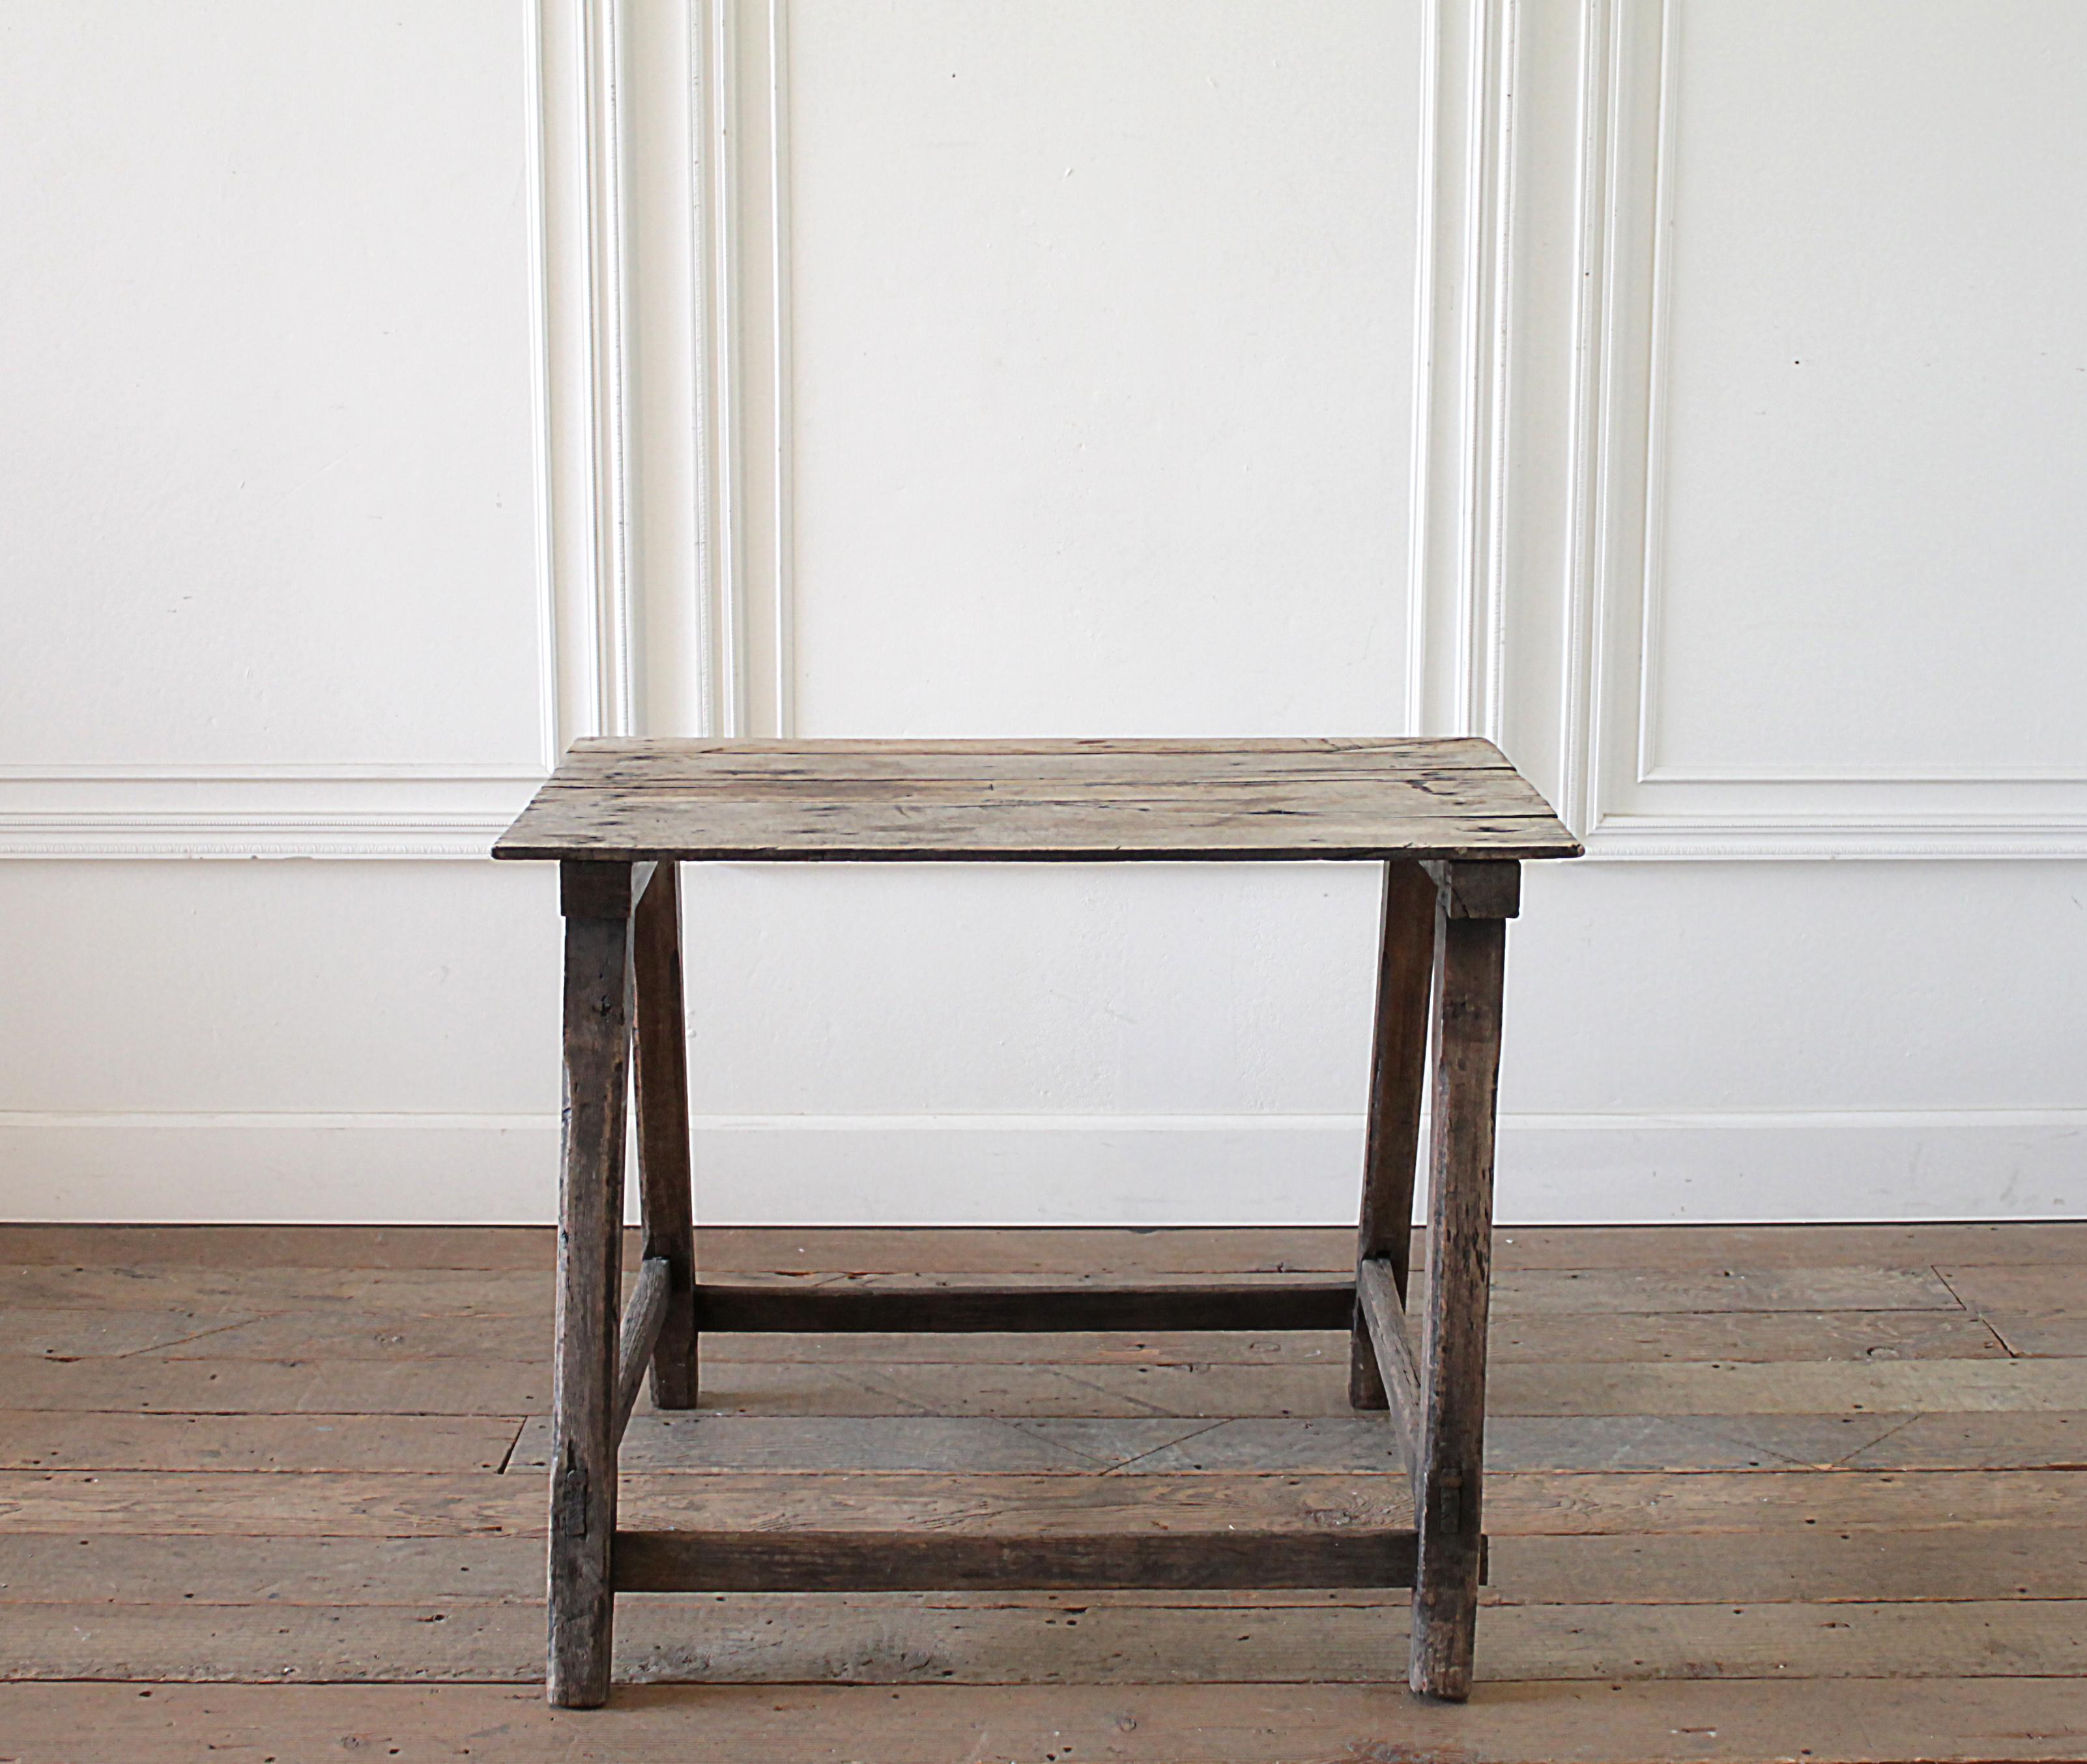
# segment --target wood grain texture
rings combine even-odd
[[[613,1605],[609,1552],[617,1522],[616,1415],[629,1035],[630,928],[612,866],[571,862],[561,866],[566,912],[563,1041],[565,1103],[553,1412],[554,1457],[550,1479],[548,1696],[562,1706],[595,1706],[608,1696]],[[576,904],[616,916],[582,916]]]
[[[2087,1409],[2087,1360],[2052,1359],[1968,1363],[1947,1360],[1874,1363],[1813,1363],[1590,1366],[1570,1369],[1553,1384],[1531,1363],[1500,1369],[1495,1399],[1496,1412],[1533,1414],[1590,1413],[1816,1413],[1848,1411],[1876,1414],[1935,1412],[2055,1412]]]
[[[1206,1420],[1149,1416],[1050,1417],[1011,1422],[979,1416],[856,1416],[681,1412],[638,1416],[620,1451],[623,1467],[642,1473],[702,1473],[719,1468],[1058,1471],[1150,1475],[1214,1471],[1344,1472],[1397,1469],[1401,1450],[1381,1420],[1349,1416]],[[1878,1470],[2080,1468],[2087,1460],[2087,1418],[2077,1414],[1996,1414],[1503,1417],[1488,1424],[1487,1471],[1692,1471],[1851,1467]],[[478,1469],[547,1475],[552,1460],[548,1416],[521,1420],[415,1415],[147,1415],[0,1411],[0,1469],[437,1472]]]
[[[1987,1322],[1959,1313],[1835,1311],[1767,1313],[1553,1314],[1538,1319],[1496,1306],[1489,1349],[1491,1361],[1667,1362],[2007,1358],[2008,1352]],[[0,1323],[19,1326],[15,1339],[45,1360],[114,1359],[141,1353],[164,1361],[285,1360],[318,1355],[341,1362],[397,1362],[450,1358],[549,1362],[548,1318],[373,1317],[347,1309],[281,1313],[151,1346],[173,1332],[174,1320],[152,1313],[117,1313],[117,1322],[134,1322],[143,1342],[118,1349],[109,1347],[101,1326],[111,1319],[91,1311],[51,1309],[0,1316]],[[1055,1365],[1304,1365],[1346,1359],[1350,1335],[1336,1330],[1210,1330],[762,1333],[719,1335],[706,1344],[706,1356],[717,1363],[803,1365],[1043,1362]]]
[[[1955,1676],[1856,1687],[1846,1680],[1772,1681],[1533,1682],[1495,1687],[1468,1710],[1417,1705],[1377,1685],[1009,1686],[639,1685],[621,1695],[613,1721],[574,1718],[519,1686],[169,1685],[143,1698],[132,1685],[26,1685],[0,1688],[0,1724],[19,1764],[191,1764],[199,1754],[250,1764],[341,1755],[483,1761],[493,1736],[502,1764],[686,1764],[694,1732],[719,1756],[787,1758],[798,1764],[952,1764],[980,1755],[1023,1764],[1101,1757],[1124,1764],[1295,1764],[1299,1758],[1492,1764],[1598,1764],[1674,1759],[1708,1764],[1787,1759],[1798,1747],[1833,1764],[2075,1764],[2087,1749],[2087,1711],[2073,1678],[1969,1679]],[[95,1735],[97,1749],[83,1756],[81,1734]]]
[[[1432,1088],[1425,1308],[1419,1355],[1420,1411],[1414,1479],[1420,1542],[1415,1586],[1409,1682],[1415,1693],[1457,1701],[1468,1695],[1471,1676],[1480,1553],[1496,1084],[1500,1055],[1504,951],[1503,920],[1457,917],[1438,907],[1436,1059]]]
[[[447,1358],[397,1363],[319,1359],[272,1361],[158,1361],[140,1359],[62,1362],[21,1357],[0,1369],[6,1402],[13,1410],[182,1415],[339,1414],[519,1416],[549,1407],[553,1377],[541,1357],[529,1362]]]
[[[620,1442],[654,1360],[655,1348],[668,1316],[672,1288],[671,1266],[664,1257],[644,1260],[623,1318],[618,1350],[617,1379],[613,1404],[613,1434]]]
[[[1432,861],[1423,867],[1439,888],[1443,906],[1449,918],[1510,919],[1519,916],[1521,894],[1521,865],[1513,861]]]
[[[920,1535],[800,1531],[786,1534],[694,1530],[619,1531],[613,1555],[617,1586],[625,1591],[779,1593],[1038,1589],[1257,1589],[1340,1587],[1399,1587],[1411,1583],[1415,1541],[1411,1530],[1353,1527],[1301,1533],[1294,1528],[1261,1532],[1229,1525],[1206,1531],[1057,1533],[1043,1538],[1010,1535]]]
[[[2087,1232],[2064,1226],[1500,1231],[1484,1464],[1490,1565],[1471,1699],[1457,1708],[1412,1702],[1388,1685],[1405,1627],[1377,1590],[647,1595],[621,1613],[612,1713],[574,1717],[544,1706],[540,1690],[551,1232],[0,1228],[0,1317],[19,1328],[0,1377],[0,1678],[63,1673],[74,1682],[0,1684],[0,1751],[79,1764],[335,1754],[681,1760],[690,1743],[794,1757],[1078,1758],[1078,1742],[1120,1759],[1584,1759],[1587,1764],[2080,1757],[2087,1579],[2078,1355],[2012,1361],[1935,1268],[1992,1318],[2068,1321],[2087,1266]],[[915,1535],[1176,1535],[1242,1523],[1299,1537],[1413,1523],[1405,1476],[1381,1418],[1350,1412],[1339,1328],[1313,1331],[719,1336],[707,1369],[718,1407],[633,1421],[619,1518],[630,1527]],[[716,1232],[711,1263],[738,1283],[799,1289],[1325,1281],[1353,1267],[1354,1232],[1046,1230]],[[507,1472],[480,1468],[526,1416]]]
[[[1259,743],[1251,750],[1120,743],[925,752],[894,745],[825,754],[814,742],[750,753],[729,744],[611,741],[576,749],[497,846],[495,856],[558,859],[568,942],[565,1120],[551,1486],[551,1702],[591,1708],[608,1696],[613,1594],[602,1552],[616,1510],[616,1450],[635,1399],[638,1358],[651,1356],[679,1286],[665,1256],[644,1265],[621,1352],[597,1339],[616,1308],[623,1071],[602,1065],[603,1017],[616,1018],[616,1055],[623,1057],[622,996],[596,1006],[608,962],[629,956],[628,912],[639,897],[638,967],[671,968],[672,1019],[652,1027],[676,1048],[659,1072],[652,1127],[678,1191],[688,1152],[673,870],[680,858],[1167,858],[1171,856],[1390,856],[1453,860],[1435,867],[1438,1054],[1428,1320],[1416,1389],[1402,1334],[1381,1343],[1415,1477],[1420,1538],[1413,1576],[1413,1689],[1464,1698],[1483,1544],[1478,1526],[1492,1187],[1492,1092],[1499,1054],[1500,930],[1520,902],[1517,856],[1577,856],[1577,847],[1534,791],[1484,743],[1464,743],[1471,767],[1441,767],[1439,743]],[[696,1328],[817,1330],[862,1314],[862,1328],[1324,1328],[1308,1302],[1263,1314],[1247,1292],[841,1292],[694,1290],[676,1316],[691,1346]],[[693,1365],[685,1354],[659,1383],[672,1406],[693,1400]],[[661,1204],[673,1227],[667,1253],[694,1266],[678,1193]],[[1353,1288],[1331,1297],[1365,1348]],[[1365,1403],[1377,1395],[1365,1368],[1351,1370],[1351,1394]],[[1397,1274],[1377,1262],[1405,1297],[1405,1224],[1400,1219]],[[1394,1328],[1381,1295],[1371,1292],[1380,1330]],[[604,1108],[617,1128],[612,1151],[598,1126]],[[1415,1034],[1418,1000],[1398,997]],[[1183,1560],[1226,1560],[1215,1547]]]
[[[1957,1263],[1942,1266],[1937,1272],[1963,1303],[1983,1319],[2012,1354],[2034,1357],[2076,1357],[2087,1355],[2087,1280],[2076,1267],[2029,1265]]]
[[[1405,1462],[1417,1477],[1423,1455],[1423,1420],[1424,1407],[1421,1381],[1392,1266],[1385,1260],[1366,1258],[1359,1264],[1357,1291],[1366,1342],[1378,1369],[1377,1388],[1384,1393],[1390,1422]],[[1350,1398],[1354,1401],[1355,1380],[1351,1374]]]
[[[722,1527],[884,1530],[992,1523],[1017,1511],[1039,1533],[1189,1523],[1300,1526],[1407,1526],[1413,1518],[1402,1475],[1393,1466],[1369,1475],[1213,1471],[1189,1477],[841,1471],[725,1471],[706,1476],[626,1475],[620,1493],[621,1514],[633,1529],[661,1528],[697,1521]],[[1487,1535],[1662,1536],[1673,1533],[1803,1534],[1816,1530],[1887,1531],[1951,1526],[2068,1526],[2077,1520],[2080,1476],[2074,1471],[1791,1470],[1774,1471],[1495,1475],[1488,1484]],[[0,1499],[14,1534],[414,1537],[544,1535],[546,1507],[536,1479],[480,1473],[412,1475],[143,1472],[0,1471]]]
[[[708,1409],[812,1415],[1001,1414],[1010,1416],[1170,1415],[1217,1420],[1233,1416],[1324,1416],[1349,1413],[1345,1356],[1302,1363],[1120,1361],[1067,1365],[913,1360],[878,1367],[865,1362],[713,1361],[705,1399]],[[1927,1412],[2050,1414],[2087,1411],[2087,1363],[2071,1358],[1547,1363],[1526,1356],[1492,1367],[1486,1401],[1492,1416],[1802,1415],[1850,1413],[1902,1418]],[[403,1363],[95,1360],[66,1364],[23,1358],[5,1368],[6,1403],[19,1410],[177,1413],[416,1413],[510,1416],[542,1411],[550,1401],[551,1373],[542,1364],[440,1358]]]
[[[668,1279],[649,1363],[651,1393],[655,1407],[683,1410],[695,1406],[698,1385],[698,1350],[693,1295],[695,1271],[691,1157],[678,866],[659,865],[634,914],[632,928],[634,1010],[633,1067],[642,1232],[640,1260],[662,1266]],[[630,1405],[619,1396],[620,1411],[627,1416]]]
[[[1437,914],[1437,886],[1419,865],[1395,861],[1386,865],[1384,879],[1369,1092],[1367,1104],[1363,1187],[1355,1252],[1358,1267],[1366,1260],[1380,1259],[1386,1265],[1402,1307],[1407,1291]],[[1350,1324],[1350,1402],[1359,1409],[1383,1409],[1388,1399],[1359,1301]]]
[[[660,1591],[625,1608],[618,1638],[618,1686],[649,1684],[1117,1685],[1240,1683],[1307,1685],[1385,1683],[1386,1639],[1399,1640],[1408,1614],[1390,1603],[1266,1599],[1238,1606],[1099,1598],[1084,1598],[792,1595],[689,1598]],[[2017,1679],[2075,1676],[2087,1668],[2087,1634],[2073,1625],[2072,1601],[1995,1601],[1491,1606],[1479,1683],[1773,1680],[1800,1654],[1819,1680],[1892,1681],[1923,1676]],[[536,1665],[534,1615],[522,1606],[443,1601],[361,1608],[349,1624],[318,1607],[21,1604],[8,1612],[17,1625],[0,1643],[0,1669],[11,1680],[152,1681],[175,1683],[528,1682]]]
[[[1595,1611],[1610,1601],[1639,1604],[2087,1599],[2087,1527],[1952,1525],[1888,1531],[1522,1535],[1492,1539],[1483,1606],[1534,1603]],[[0,1604],[44,1603],[359,1607],[506,1603],[527,1608],[531,1672],[539,1668],[544,1561],[540,1540],[527,1535],[382,1537],[0,1534]],[[1203,1596],[1220,1607],[1299,1602],[1294,1594],[1230,1592]],[[1093,1594],[1096,1603],[1191,1599],[1192,1595]],[[1312,1602],[1381,1602],[1364,1591],[1313,1593]]]
[[[700,1233],[706,1265],[720,1271],[759,1271],[800,1266],[837,1271],[919,1271],[1231,1274],[1277,1266],[1331,1273],[1352,1268],[1354,1232],[1347,1226],[1172,1227],[1162,1231],[1108,1227],[704,1227]],[[1968,1224],[1507,1227],[1496,1234],[1496,1268],[1588,1271],[1639,1268],[1767,1271],[1833,1266],[1883,1270],[2000,1264],[2012,1267],[2087,1268],[2087,1222]],[[555,1228],[545,1226],[130,1225],[0,1223],[0,1292],[14,1271],[34,1265],[53,1269],[352,1270],[372,1291],[386,1274],[413,1270],[548,1271],[555,1265]]]
[[[0,1411],[0,1467],[9,1469],[129,1469],[270,1471],[289,1473],[326,1471],[409,1472],[502,1469],[524,1424],[519,1419],[421,1415],[224,1415]]]
[[[1974,1309],[2050,1316],[2087,1316],[2087,1283],[2081,1281],[2078,1266],[1949,1264],[1940,1266],[1937,1273],[1961,1302]]]
[[[1241,1417],[1210,1422],[1156,1416],[1041,1417],[1012,1424],[988,1416],[734,1416],[706,1412],[702,1416],[640,1416],[624,1444],[624,1467],[638,1474],[708,1474],[715,1470],[830,1470],[846,1466],[922,1471],[1093,1470],[1124,1476],[1172,1476],[1198,1471],[1345,1474],[1399,1470],[1406,1457],[1393,1432],[1376,1416]],[[1735,1471],[1739,1470],[2071,1470],[2084,1454],[2079,1416],[1508,1416],[1486,1425],[1486,1470],[1489,1471]],[[523,1427],[509,1465],[520,1471],[549,1467],[548,1424],[536,1416]]]
[[[2011,1354],[2027,1357],[2077,1357],[2087,1355],[2087,1316],[2071,1314],[2024,1313],[1982,1312],[1981,1319]]]
[[[329,1310],[380,1328],[396,1320],[442,1316],[523,1318],[548,1326],[553,1289],[542,1275],[523,1271],[409,1269],[388,1273],[263,1267],[241,1271],[209,1268],[71,1269],[34,1265],[0,1271],[0,1295],[23,1311],[72,1309],[106,1313],[160,1309],[194,1313],[193,1340],[241,1326],[254,1339],[260,1317],[294,1310]],[[1952,1290],[1931,1269],[1821,1266],[1785,1269],[1551,1268],[1504,1270],[1495,1281],[1495,1307],[1500,1316],[1843,1310],[1928,1310],[1969,1315]],[[719,1283],[780,1290],[909,1291],[990,1283],[998,1289],[1077,1286],[1101,1290],[1160,1286],[1328,1286],[1329,1273],[1351,1278],[1355,1232],[1343,1232],[1347,1250],[1325,1271],[1282,1263],[1212,1273],[1163,1267],[1137,1277],[1125,1265],[1140,1234],[1121,1232],[1114,1254],[1116,1265],[1056,1272],[1031,1268],[744,1271]],[[139,1352],[180,1353],[187,1343],[177,1339],[164,1350],[139,1342]]]
[[[1413,857],[1560,858],[1580,855],[1577,841],[1488,741],[1385,739],[1316,741],[762,742],[603,740],[579,741],[493,850],[496,857],[519,859],[1075,861]]]
[[[955,1286],[941,1281],[813,1286],[800,1290],[705,1282],[696,1288],[696,1310],[702,1329],[713,1331],[1016,1332],[1035,1330],[1093,1331],[1157,1330],[1324,1330],[1348,1318],[1354,1304],[1353,1282],[1291,1279],[1261,1284],[1185,1283],[1146,1288],[1064,1285]]]
[[[1406,1459],[1395,1434],[1379,1417],[1238,1418],[1211,1422],[1151,1416],[1048,1418],[1014,1422],[980,1416],[794,1416],[711,1413],[637,1417],[621,1459],[629,1473],[705,1475],[718,1470],[830,1471],[846,1468],[942,1474],[990,1470],[1152,1476],[1208,1472],[1400,1473]],[[1892,1470],[2067,1470],[2080,1467],[2087,1449],[2081,1416],[1962,1415],[1504,1417],[1488,1422],[1485,1461],[1487,1472],[1787,1471],[1797,1468]],[[524,1424],[508,1463],[518,1473],[548,1469],[548,1424],[539,1416]]]

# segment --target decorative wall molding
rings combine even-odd
[[[1406,726],[1411,732],[1499,734],[1502,708],[1507,416],[1513,256],[1513,80],[1520,0],[1428,0],[1426,10],[1419,225]]]
[[[0,857],[476,856],[572,737],[600,731],[785,734],[793,727],[789,19],[788,0],[518,0],[525,35],[536,420],[540,754],[516,767],[126,767],[0,771]],[[2087,856],[2087,779],[2067,770],[1686,767],[1662,758],[1658,742],[1662,399],[1677,58],[1684,9],[1667,0],[1581,0],[1568,396],[1555,415],[1530,397],[1524,365],[1563,316],[1518,293],[1518,266],[1540,217],[1519,195],[1519,168],[1548,147],[1520,147],[1522,0],[1427,0],[1406,728],[1501,735],[1521,681],[1542,669],[1547,729],[1516,745],[1598,858],[2072,857]],[[1509,568],[1515,525],[1535,503],[1565,503],[1562,604],[1555,643]],[[1564,429],[1524,448],[1517,425]]]
[[[694,1122],[698,1219],[715,1224],[1353,1224],[1359,1179],[1360,1116],[1007,1116],[698,1117]],[[2087,1110],[1503,1115],[1499,1128],[1499,1217],[1502,1224],[1758,1223],[2077,1217],[2087,1203],[2077,1155]],[[185,1223],[366,1220],[371,1170],[386,1172],[388,1194],[415,1198],[385,1211],[387,1223],[548,1223],[555,1218],[558,1121],[554,1115],[0,1113],[0,1160],[11,1172],[9,1214],[18,1219]]]
[[[464,770],[431,766],[335,770],[315,767],[151,769],[129,771],[84,767],[45,771],[0,771],[0,856],[50,858],[484,858],[493,835],[511,819],[542,775],[534,767]]]
[[[628,543],[625,337],[624,119],[619,102],[622,0],[517,0],[517,23],[523,30],[537,464],[537,557],[534,591],[540,650],[539,752],[532,762],[482,767],[436,760],[418,764],[90,766],[0,769],[0,858],[480,858],[574,736],[628,728],[634,713],[632,563]]]
[[[557,634],[562,740],[587,731],[779,736],[792,724],[788,13],[785,0],[542,0],[547,202],[547,498],[562,613]]]
[[[1734,813],[1692,815],[1673,811],[1648,814],[1605,814],[1582,838],[1592,858],[1627,861],[2078,860],[2087,854],[2087,830],[2073,814],[2021,821],[2004,817],[1876,815],[1864,819],[1845,812],[1808,817],[1795,814],[1752,818]]]
[[[1678,59],[1686,10],[1669,0],[1582,0],[1573,338],[1576,365],[1564,476],[1569,523],[1556,761],[1560,809],[1598,859],[2076,858],[2087,855],[2087,780],[2064,769],[2017,766],[1940,773],[1931,768],[1682,767],[1662,760],[1659,741],[1661,624],[1670,586],[1662,551]]]
[[[785,0],[674,0],[621,8],[621,0],[562,0],[600,16],[598,61],[614,67],[615,127],[596,130],[595,162],[613,165],[617,229],[597,229],[596,284],[618,291],[599,306],[604,330],[612,306],[621,327],[620,347],[591,357],[596,382],[612,377],[621,387],[620,416],[602,413],[595,433],[620,436],[625,461],[620,484],[602,482],[591,507],[620,508],[625,536],[617,583],[626,652],[623,728],[663,734],[783,735],[792,727],[792,487],[791,437],[788,15]],[[604,187],[594,198],[596,212],[612,199]]]
[[[708,333],[702,418],[711,465],[705,502],[719,689],[718,733],[749,736],[785,736],[795,728],[793,575],[789,18],[787,0],[687,0],[700,16],[703,61],[700,148]]]
[[[634,698],[631,648],[632,602],[627,462],[625,235],[623,215],[622,0],[536,0],[530,140],[536,159],[532,211],[539,322],[539,508],[543,534],[540,582],[553,609],[548,643],[557,691],[548,762],[578,735],[621,733],[630,728]]]
[[[1577,66],[1577,152],[1573,199],[1574,275],[1570,335],[1574,364],[1567,408],[1564,488],[1566,505],[1564,605],[1556,759],[1557,809],[1584,841],[1599,817],[1594,794],[1602,659],[1599,586],[1608,567],[1608,385],[1600,369],[1610,355],[1606,333],[1615,316],[1608,292],[1616,280],[1611,262],[1616,230],[1611,226],[1620,169],[1615,148],[1613,90],[1617,77],[1612,0],[1582,0]]]

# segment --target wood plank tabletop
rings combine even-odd
[[[1495,745],[1479,738],[1351,738],[1259,740],[747,741],[593,738],[578,741],[492,852],[501,859],[1079,861],[1138,860],[1541,859],[1578,856],[1581,848]]]

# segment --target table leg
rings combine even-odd
[[[1442,865],[1436,945],[1436,1028],[1426,1258],[1428,1292],[1420,1356],[1421,1419],[1415,1497],[1418,1542],[1409,1682],[1414,1692],[1458,1701],[1470,1694],[1482,1551],[1481,1494],[1496,1092],[1506,915],[1514,911],[1513,864]]]
[[[659,1409],[685,1410],[697,1406],[698,1386],[686,1039],[680,929],[678,865],[670,861],[659,864],[635,911],[633,930],[636,1006],[634,1068],[643,1258],[666,1262],[670,1280],[666,1313],[650,1363],[652,1401]]]
[[[1393,861],[1385,865],[1374,1036],[1357,1259],[1387,1262],[1402,1303],[1406,1296],[1436,929],[1436,886],[1417,863]],[[1357,1409],[1385,1409],[1389,1401],[1359,1302],[1352,1326],[1349,1401]]]
[[[630,994],[631,870],[630,865],[571,861],[561,865],[565,933],[563,1063],[565,1099],[556,1327],[549,1530],[548,1697],[561,1706],[594,1707],[606,1701],[609,1685],[613,1603],[611,1554],[616,1522],[616,1418]]]

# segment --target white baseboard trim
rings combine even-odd
[[[1360,1117],[1334,1116],[984,1116],[704,1117],[696,1125],[698,1216],[715,1224],[971,1224],[1342,1223],[1354,1217],[1361,1138]],[[1722,1223],[2087,1217],[2087,1110],[2016,1111],[1505,1115],[1500,1125],[1498,1217],[1504,1223]],[[549,1115],[66,1113],[0,1113],[0,1216],[20,1221],[531,1223],[555,1216],[558,1123]]]

